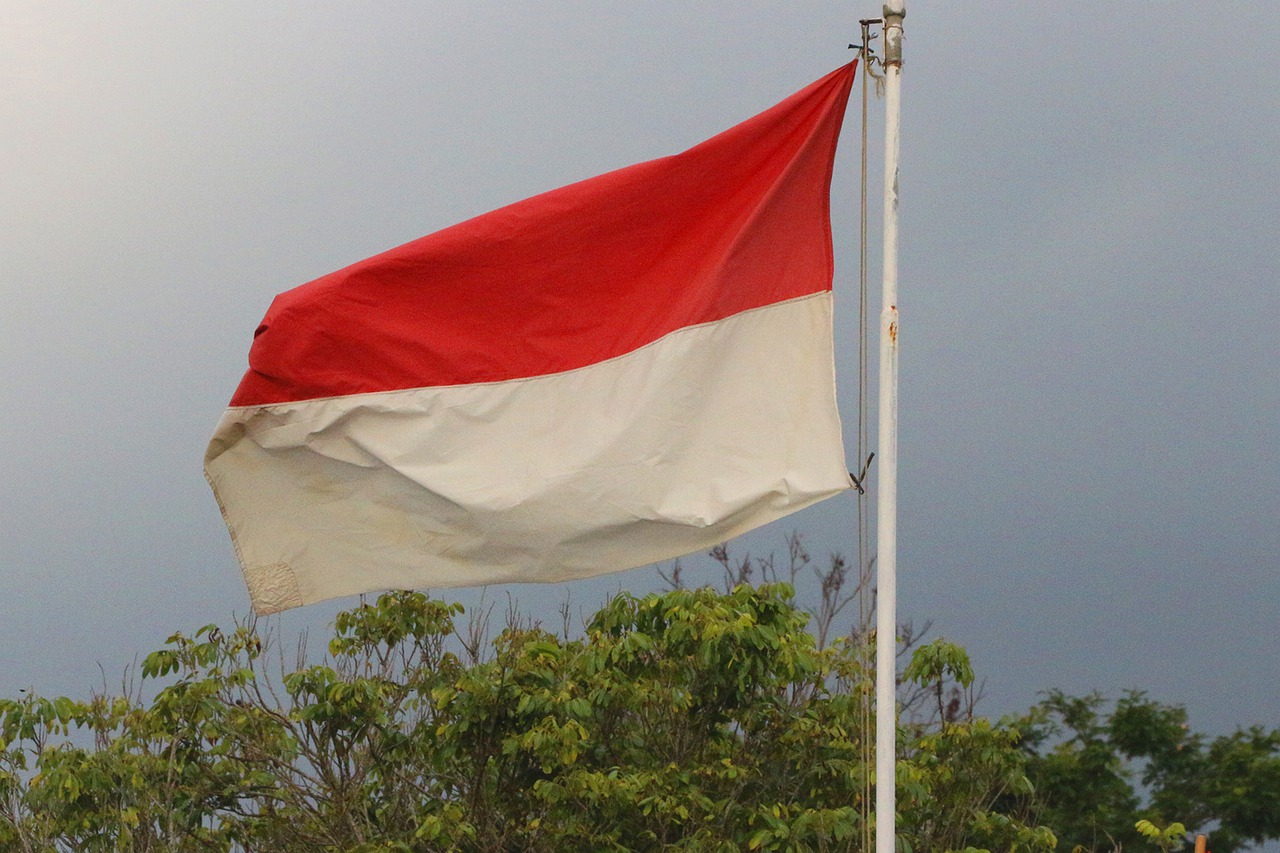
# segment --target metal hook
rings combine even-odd
[[[860,472],[856,475],[849,471],[850,477],[859,494],[865,494],[864,483],[872,460],[874,459],[875,454],[873,451],[867,458]]]

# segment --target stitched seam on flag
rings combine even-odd
[[[374,399],[417,391],[493,386],[527,382],[559,376],[565,376],[606,365],[632,356],[678,335],[693,332],[703,328],[724,323],[752,314],[812,299],[832,296],[832,290],[827,288],[815,292],[744,310],[729,316],[683,327],[670,332],[633,350],[600,361],[567,370],[531,376],[480,382],[410,387],[355,394],[343,394],[324,397],[315,397],[278,403],[245,405],[227,408],[226,412],[259,411],[293,407],[302,404],[341,400]]]
[[[296,574],[288,563],[281,562],[251,567],[244,556],[237,532],[221,496],[218,483],[205,466],[204,475],[212,490],[230,537],[235,555],[255,611],[259,615],[266,615],[305,604]],[[287,579],[287,593],[271,601],[260,600],[267,586],[261,580],[264,574],[284,575]]]

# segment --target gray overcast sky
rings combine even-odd
[[[167,634],[246,612],[248,600],[200,464],[205,442],[244,369],[252,331],[275,293],[463,218],[564,183],[682,149],[761,110],[849,59],[858,19],[879,14],[875,2],[406,3],[0,3],[0,345],[6,377],[0,384],[0,691],[79,692],[161,643]],[[1280,7],[1271,2],[914,3],[908,4],[903,106],[901,612],[968,646],[987,679],[988,713],[1023,709],[1041,689],[1148,689],[1157,699],[1188,704],[1196,727],[1225,732],[1238,724],[1279,725],[1280,373],[1280,201]],[[852,102],[835,187],[843,407],[853,441],[857,113]],[[739,548],[780,549],[787,529],[799,529],[815,553],[851,549],[852,503],[840,498],[752,536]],[[658,586],[652,570],[572,585],[573,599],[589,607],[619,585],[639,593]],[[338,604],[282,616],[283,630],[325,625]],[[526,610],[549,609],[566,588],[515,588]]]

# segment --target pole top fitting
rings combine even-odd
[[[895,67],[900,68],[902,64],[902,47],[903,19],[905,15],[905,0],[885,0],[883,9],[884,13],[884,22],[882,31],[884,38],[884,56],[881,63],[883,68]]]

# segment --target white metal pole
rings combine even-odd
[[[899,340],[897,279],[898,229],[898,179],[902,21],[905,15],[905,0],[885,0],[883,17],[886,120],[885,124],[882,310],[880,331],[877,508],[877,635],[876,739],[876,853],[895,853],[896,833],[896,599],[898,369]]]

